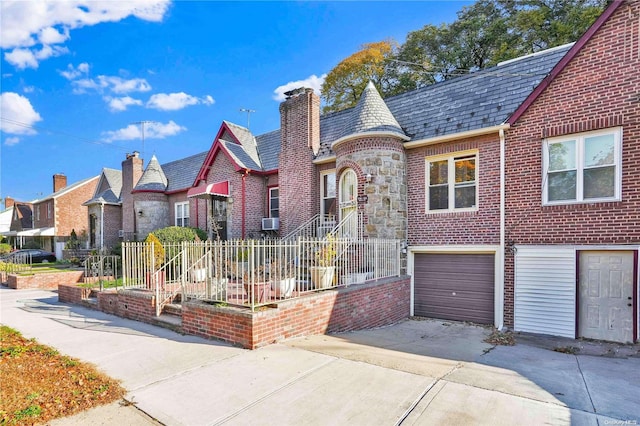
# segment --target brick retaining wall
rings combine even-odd
[[[14,289],[27,289],[31,288],[48,289],[56,289],[61,285],[66,284],[77,283],[81,281],[84,274],[84,271],[65,271],[67,272],[43,273],[38,273],[31,275],[26,275],[8,274],[7,281],[8,287]]]
[[[253,313],[245,309],[212,305],[201,302],[190,302],[183,304],[182,317],[182,328],[185,333],[223,340],[249,349],[253,349],[289,338],[330,332],[347,331],[377,327],[395,323],[409,316],[410,310],[410,277],[401,277],[378,282],[353,286],[311,294],[279,303],[273,308],[264,308]]]

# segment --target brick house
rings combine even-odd
[[[190,222],[191,209],[186,195],[207,153],[205,152],[161,165],[154,155],[145,169],[137,151],[127,155],[121,166],[121,170],[104,168],[94,192],[83,204],[88,207],[89,233],[90,248],[110,249],[123,240],[144,239],[148,233],[156,229],[174,225],[179,226],[195,226]]]
[[[640,157],[640,24],[640,2],[614,1],[511,117],[506,146],[506,230],[505,323],[516,330],[570,337],[582,337],[624,342],[638,340],[638,251],[640,247],[640,182],[637,164]]]
[[[34,238],[28,235],[33,228],[33,212],[31,203],[17,201],[10,197],[5,197],[5,210],[1,213],[2,217],[2,228],[0,231],[0,236],[7,238],[7,242],[14,248],[22,248],[27,241]]]
[[[82,203],[94,193],[99,176],[88,178],[67,186],[67,179],[65,175],[55,174],[53,178],[53,193],[43,198],[31,202],[33,215],[33,228],[28,231],[28,235],[36,237],[43,249],[55,252],[58,258],[62,258],[62,250],[64,243],[71,234],[73,229],[78,236],[88,233],[89,227],[87,209]]]

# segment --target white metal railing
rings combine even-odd
[[[330,232],[333,235],[339,238],[359,239],[363,234],[363,216],[362,212],[352,211],[345,216]]]
[[[160,314],[163,304],[172,300],[179,294],[182,300],[196,299],[232,305],[257,307],[300,296],[308,292],[361,283],[382,278],[400,275],[400,240],[336,238],[330,234],[325,238],[299,238],[295,241],[279,240],[243,240],[187,242],[176,245],[165,246],[164,264],[154,268],[153,243],[123,243],[123,286],[127,288],[139,288],[155,292],[157,302],[157,314]]]
[[[333,230],[336,224],[335,217],[334,215],[325,215],[317,214],[293,231],[286,235],[283,239],[291,241],[301,237],[304,238],[321,238],[325,236]]]

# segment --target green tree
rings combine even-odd
[[[394,58],[397,50],[397,44],[391,40],[364,44],[361,49],[343,60],[327,74],[321,90],[324,102],[323,113],[337,111],[351,107],[356,104],[369,81],[374,83],[383,96],[393,93],[393,82],[388,71],[390,67],[390,59]]]

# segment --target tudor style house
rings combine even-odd
[[[519,331],[627,342],[638,340],[638,296],[639,292],[638,253],[640,246],[640,173],[638,167],[640,154],[640,2],[614,1],[508,120],[512,127],[507,131],[506,154],[506,233],[505,324]]]
[[[324,232],[346,218],[355,221],[350,228],[368,238],[397,238],[406,242],[406,273],[411,276],[411,315],[477,322],[538,333],[629,341],[638,340],[638,264],[640,197],[633,161],[638,158],[638,60],[638,2],[613,1],[580,41],[505,62],[493,67],[383,100],[371,83],[354,108],[321,116],[319,98],[311,89],[301,88],[287,93],[287,98],[280,106],[280,130],[255,136],[246,128],[224,121],[207,152],[163,165],[152,157],[145,170],[136,152],[122,163],[118,201],[121,211],[121,237],[141,239],[154,229],[170,225],[200,227],[214,238],[284,237],[309,224]],[[101,183],[92,203],[95,213],[109,197],[100,195],[111,185]]]

